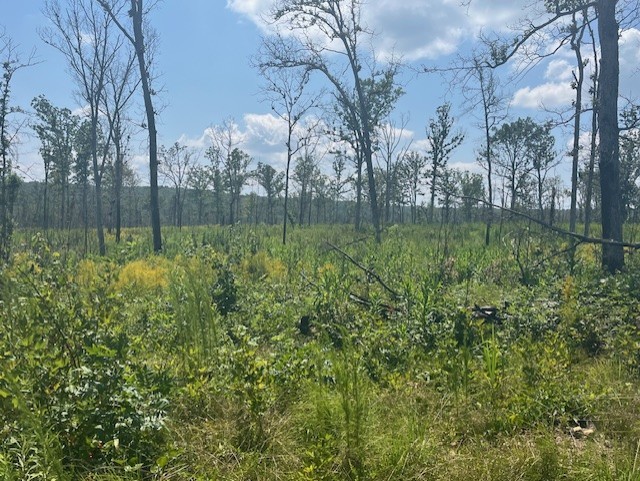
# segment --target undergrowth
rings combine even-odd
[[[11,262],[0,268],[0,479],[110,480],[273,479],[310,480],[470,480],[633,480],[640,479],[640,298],[640,261],[630,254],[626,272],[607,277],[598,270],[598,251],[586,244],[572,248],[562,241],[514,224],[485,248],[482,226],[426,227],[389,227],[381,246],[345,227],[295,229],[283,247],[277,230],[261,226],[168,231],[163,255],[151,255],[148,231],[131,229],[124,244],[109,246],[110,257],[98,258],[60,249],[43,235],[23,233]]]

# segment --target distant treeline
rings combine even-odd
[[[45,184],[40,182],[28,182],[20,185],[14,211],[15,221],[18,228],[95,229],[95,194],[92,188],[86,197],[87,205],[83,203],[83,186],[71,185],[62,196],[62,190],[48,186],[48,202],[44,202]],[[303,196],[295,192],[290,199],[288,222],[292,226],[319,224],[356,224],[357,205],[355,200],[334,200],[325,195],[309,193]],[[231,224],[227,194],[216,196],[211,189],[203,192],[186,188],[182,194],[181,226],[206,225],[226,225]],[[241,195],[239,216],[233,218],[233,223],[252,224],[282,224],[284,213],[284,198],[280,197],[270,202],[266,196],[254,192]],[[122,227],[149,227],[149,186],[125,186],[122,190]],[[480,222],[485,220],[488,208],[475,200],[455,199],[448,205],[436,207],[433,222],[442,223]],[[429,211],[425,205],[415,207],[409,204],[392,203],[385,224],[423,223],[428,221]],[[160,187],[160,212],[163,225],[179,226],[175,189],[168,187]],[[110,230],[115,229],[115,196],[106,189],[103,193],[103,225]],[[558,223],[568,222],[568,211],[557,208],[545,212],[546,218]],[[366,224],[372,220],[365,203],[361,220]],[[638,217],[633,210],[632,219]]]

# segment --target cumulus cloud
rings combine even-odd
[[[547,66],[545,73],[545,78],[550,80],[571,82],[573,78],[573,74],[574,66],[568,60],[560,58],[551,60]]]
[[[497,0],[490,2],[472,2],[467,6],[462,6],[458,0],[378,0],[366,4],[363,10],[363,24],[376,34],[373,41],[375,50],[381,58],[398,57],[408,61],[435,59],[455,52],[465,39],[475,36],[482,28],[501,29],[514,23],[522,14],[522,9],[529,4],[528,0]],[[227,0],[227,8],[249,19],[262,29],[266,28],[264,20],[275,0]]]
[[[574,94],[570,84],[565,82],[561,83],[550,82],[533,87],[525,87],[518,90],[514,95],[512,102],[513,106],[525,108],[538,109],[542,107],[551,108],[570,105]]]
[[[282,119],[272,114],[259,114],[252,113],[244,115],[244,121],[246,125],[249,138],[254,139],[258,139],[269,147],[282,146],[286,139],[288,129],[286,122]]]
[[[637,79],[640,62],[640,30],[636,29],[629,29],[622,32],[620,40],[620,48],[619,52],[620,64],[620,93],[628,97],[637,99],[640,95]]]

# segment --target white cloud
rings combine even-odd
[[[635,99],[640,98],[640,91],[637,79],[639,71],[640,59],[640,30],[636,29],[630,29],[622,32],[620,40],[619,59],[620,57],[620,94]]]
[[[525,87],[518,90],[514,95],[512,102],[513,106],[526,108],[537,109],[542,107],[551,108],[570,105],[570,104],[575,93],[568,82],[559,83],[551,82],[533,87]]]
[[[376,34],[373,41],[376,52],[382,58],[388,58],[392,55],[411,61],[437,58],[455,52],[464,40],[474,36],[483,28],[501,30],[515,22],[522,14],[522,9],[530,4],[529,0],[495,0],[491,2],[474,1],[465,7],[457,0],[377,0],[367,3],[363,9],[363,24]],[[227,8],[247,18],[264,30],[266,26],[263,20],[273,4],[275,0],[227,0]]]
[[[273,4],[273,0],[227,0],[227,8],[247,17],[257,25],[264,26],[263,17],[269,10]]]
[[[555,59],[550,61],[546,69],[545,74],[545,78],[551,80],[558,82],[562,81],[571,82],[573,78],[573,74],[574,66],[568,61],[564,59]]]
[[[284,120],[272,114],[259,114],[252,113],[244,115],[244,119],[247,129],[247,133],[250,139],[258,139],[268,146],[283,146],[286,139],[287,133],[287,125]]]

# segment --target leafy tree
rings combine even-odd
[[[495,161],[498,175],[504,178],[508,191],[509,207],[513,209],[527,199],[531,182],[530,176],[534,169],[533,152],[534,138],[539,127],[531,118],[520,118],[513,122],[507,122],[494,132],[492,139],[496,154]]]
[[[187,178],[187,184],[196,198],[197,208],[197,221],[198,225],[202,225],[203,221],[204,206],[205,196],[212,182],[212,178],[211,169],[207,166],[196,164],[189,170]]]
[[[447,167],[442,170],[439,181],[442,188],[439,191],[439,201],[441,202],[443,213],[441,220],[441,225],[448,224],[451,220],[451,211],[455,206],[460,195],[460,172],[456,170]]]
[[[73,174],[75,183],[81,187],[82,220],[84,229],[84,252],[88,253],[89,209],[88,201],[89,199],[89,187],[91,171],[92,143],[92,128],[90,120],[85,120],[79,124],[76,133],[76,137],[74,141],[76,153],[73,168]]]
[[[44,216],[43,223],[46,230],[49,225],[48,198],[48,184],[50,179],[60,190],[60,214],[59,225],[61,229],[67,225],[66,218],[69,208],[69,185],[73,162],[76,133],[79,121],[77,117],[73,115],[69,109],[55,107],[43,95],[33,99],[31,104],[35,111],[37,120],[32,126],[41,143],[40,152],[44,162],[45,171],[44,188]]]
[[[258,184],[264,188],[267,199],[267,223],[271,224],[275,223],[274,210],[275,199],[280,195],[284,188],[284,180],[285,174],[282,172],[278,172],[270,165],[259,162],[255,173]]]
[[[224,166],[224,172],[223,172],[225,184],[229,192],[229,223],[233,224],[239,220],[240,216],[240,203],[242,190],[251,176],[248,168],[252,161],[252,157],[238,148],[234,148],[227,160]]]
[[[346,156],[341,152],[339,151],[334,153],[334,158],[332,162],[332,169],[333,175],[330,180],[329,190],[333,204],[333,211],[332,222],[339,222],[339,207],[340,203],[343,199],[344,194],[348,191],[349,178],[345,175],[346,163]]]
[[[447,163],[452,151],[460,145],[464,139],[463,133],[452,131],[455,119],[450,114],[451,104],[445,103],[437,108],[435,119],[431,119],[426,130],[429,147],[428,156],[430,163],[428,174],[430,185],[429,222],[433,222],[434,214],[436,193],[439,187],[439,180],[447,166]]]
[[[640,188],[638,184],[640,181],[640,132],[637,130],[628,131],[621,139],[620,151],[620,158],[621,162],[620,166],[622,183],[621,182],[622,197],[625,210],[625,218],[629,219],[633,216],[634,221],[638,221],[638,210],[640,207]]]
[[[540,219],[544,221],[544,195],[547,188],[547,180],[549,172],[559,163],[554,150],[555,139],[551,132],[551,125],[546,124],[544,125],[536,125],[530,137],[528,146],[532,160],[533,168],[537,190],[537,200]]]
[[[458,181],[460,190],[464,220],[468,222],[473,221],[473,212],[477,207],[480,200],[484,199],[485,195],[485,188],[481,174],[465,171],[458,174]]]
[[[410,151],[405,154],[402,160],[401,167],[403,183],[411,210],[411,221],[414,225],[417,221],[417,208],[418,196],[422,194],[421,185],[421,180],[423,179],[428,160],[426,156],[414,151]]]

